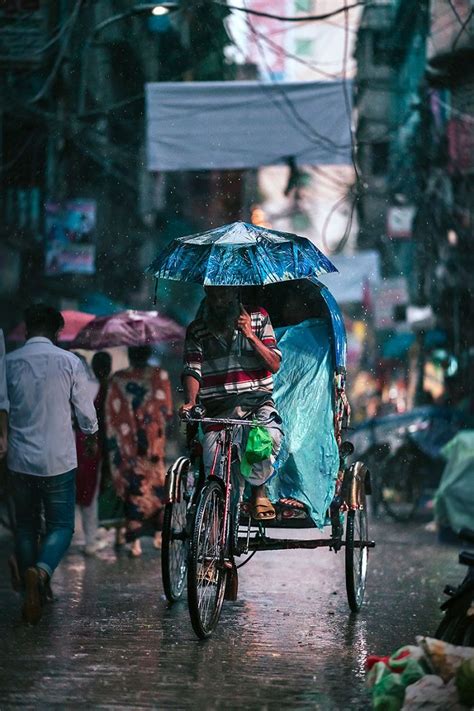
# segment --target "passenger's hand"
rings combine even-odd
[[[243,305],[240,306],[241,313],[237,320],[237,327],[246,338],[251,339],[254,335],[252,328],[251,317],[245,309]]]

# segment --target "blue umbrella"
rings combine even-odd
[[[239,221],[204,232],[175,239],[155,260],[146,270],[159,278],[196,283],[209,286],[239,286],[262,285],[303,278],[314,278],[325,273],[337,272],[336,268],[324,254],[317,249],[315,245],[306,238],[292,234],[268,229]]]

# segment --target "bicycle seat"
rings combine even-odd
[[[462,565],[470,566],[474,566],[474,552],[462,551],[459,555],[459,563]]]

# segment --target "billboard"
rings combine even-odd
[[[95,201],[86,199],[73,199],[63,204],[55,201],[50,201],[45,204],[45,272],[46,276],[53,276],[65,274],[95,274],[95,253],[96,205]]]

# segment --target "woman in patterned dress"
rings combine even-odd
[[[151,349],[147,346],[129,348],[130,367],[114,374],[110,381],[106,403],[106,418],[111,475],[118,495],[124,500],[126,523],[126,541],[131,544],[130,553],[135,556],[141,555],[140,537],[144,535],[155,535],[155,543],[159,537],[162,524],[163,501],[165,474],[166,423],[172,416],[173,408],[169,378],[166,370],[148,365]]]

